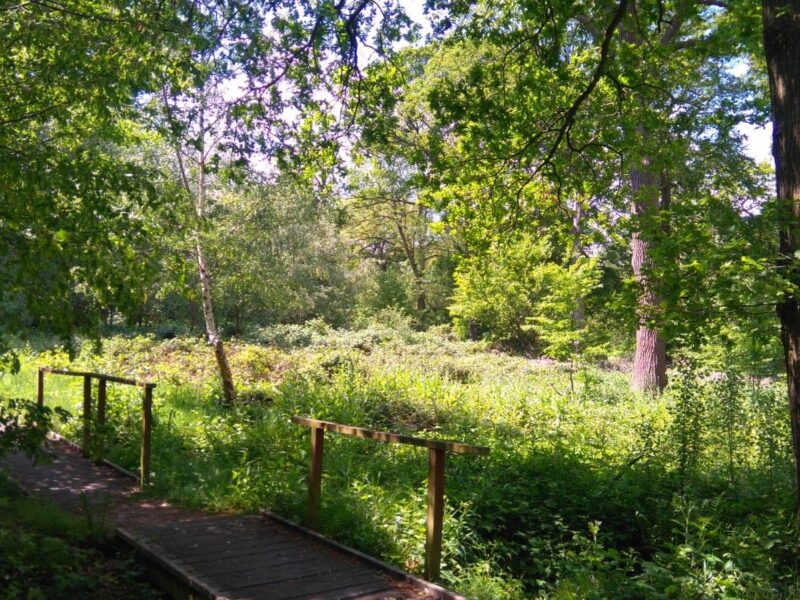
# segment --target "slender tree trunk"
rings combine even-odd
[[[796,265],[795,255],[800,249],[800,0],[763,0],[764,46],[770,84],[773,131],[773,151],[778,202],[785,220],[780,232],[778,265],[786,277],[795,287],[800,286],[800,270]],[[781,326],[781,335],[784,351],[798,499],[798,514],[800,518],[800,301],[796,294],[791,294],[776,306]]]
[[[211,284],[207,264],[199,235],[197,235],[195,248],[200,280],[202,308],[204,317],[208,342],[213,347],[222,383],[224,400],[226,404],[232,404],[235,400],[235,390],[231,371],[222,339],[219,335],[215,320],[211,295]]]
[[[421,247],[417,248],[413,238],[409,238],[405,228],[398,218],[398,222],[396,225],[403,249],[412,272],[414,279],[416,302],[416,309],[421,312],[425,310],[427,305],[423,281],[425,265],[423,252]]]
[[[426,295],[424,290],[423,290],[421,282],[417,281],[415,285],[417,290],[416,295],[416,307],[417,311],[421,312],[425,311],[427,306],[426,299]]]
[[[574,203],[571,232],[572,236],[572,248],[570,260],[571,265],[576,264],[583,250],[581,239],[582,230],[583,204],[580,199],[576,199]],[[585,328],[585,298],[581,296],[576,299],[576,304],[571,316],[573,329],[577,332]],[[576,355],[580,352],[581,346],[580,340],[576,339],[573,345],[573,351]]]
[[[235,401],[235,387],[225,348],[216,326],[212,301],[212,287],[207,263],[203,249],[202,238],[206,217],[206,208],[207,190],[205,161],[207,157],[205,145],[206,127],[202,102],[199,113],[199,148],[197,148],[197,159],[198,179],[196,193],[190,183],[188,173],[184,163],[180,139],[173,140],[175,155],[178,165],[181,182],[188,198],[194,203],[196,221],[194,230],[195,256],[198,266],[201,297],[201,306],[205,323],[208,342],[213,347],[222,383],[224,403],[231,404]],[[171,113],[168,88],[164,87],[161,91],[166,112]],[[194,309],[192,315],[192,327],[194,327]]]
[[[638,324],[636,335],[636,345],[631,386],[633,390],[644,392],[660,392],[666,385],[666,342],[651,322],[659,306],[660,300],[647,271],[652,261],[651,252],[652,243],[641,230],[650,226],[658,215],[660,198],[659,193],[658,178],[653,172],[650,159],[645,156],[640,167],[630,171],[632,195],[632,215],[634,222],[634,229],[631,240],[631,261],[634,277],[639,288],[637,302]]]
[[[221,379],[224,402],[231,405],[235,400],[235,389],[232,375],[224,345],[217,328],[212,301],[212,287],[207,264],[202,244],[202,233],[206,217],[206,203],[207,191],[204,147],[202,143],[199,153],[198,176],[198,186],[196,202],[196,213],[197,223],[195,233],[195,250],[199,274],[201,293],[201,303],[206,327],[206,331],[209,344],[213,347]],[[201,110],[200,119],[201,136],[204,130],[203,115]]]

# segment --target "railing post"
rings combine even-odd
[[[143,490],[149,482],[150,478],[151,446],[152,410],[152,392],[153,386],[150,384],[145,384],[142,411],[142,432],[140,462],[140,486]]]
[[[104,456],[105,429],[106,419],[106,410],[107,382],[105,378],[100,378],[98,382],[98,390],[96,414],[96,437],[95,441],[96,453],[95,458],[96,462],[100,462]]]
[[[83,435],[82,454],[85,458],[90,456],[91,433],[92,401],[92,377],[89,375],[84,375],[83,396]]]
[[[37,375],[37,405],[40,409],[44,407],[44,371],[42,367],[39,367]]]
[[[314,528],[318,527],[321,498],[321,491],[324,443],[324,429],[315,427],[311,427],[311,459],[309,477],[308,520],[309,527]]]
[[[425,578],[429,580],[438,579],[440,572],[442,541],[442,530],[444,499],[444,475],[445,451],[441,449],[429,448],[428,496],[427,517],[426,527]]]

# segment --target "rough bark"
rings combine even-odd
[[[634,222],[634,229],[631,239],[631,262],[633,273],[639,289],[637,301],[637,310],[638,324],[636,335],[636,345],[631,386],[633,390],[643,392],[659,392],[667,385],[666,368],[666,342],[652,323],[661,302],[648,273],[651,263],[651,248],[653,243],[646,235],[642,235],[642,228],[646,227],[657,218],[660,205],[658,178],[654,172],[649,158],[645,157],[638,168],[631,169],[632,215]]]
[[[773,128],[773,146],[777,199],[785,220],[780,232],[778,265],[787,279],[796,286],[800,286],[800,274],[795,257],[800,245],[800,0],[763,0],[764,47],[769,77]],[[777,313],[781,326],[781,336],[784,352],[798,498],[798,514],[800,518],[800,301],[796,294],[791,294],[777,305]]]
[[[419,281],[416,285],[417,289],[416,302],[416,307],[417,311],[421,312],[425,311],[427,306],[426,303],[426,296],[425,292],[421,290],[422,285]]]
[[[667,385],[666,368],[666,341],[653,324],[660,301],[648,274],[652,261],[652,250],[656,242],[651,235],[642,235],[642,231],[656,220],[660,211],[659,184],[659,175],[653,164],[653,155],[645,153],[629,171],[632,195],[631,206],[631,215],[633,223],[633,233],[631,239],[631,261],[634,277],[638,287],[636,344],[631,389],[638,392],[658,393]],[[641,47],[646,43],[639,32],[635,4],[628,7],[630,22],[620,26],[620,36],[627,42]],[[639,148],[652,150],[653,144],[652,134],[640,125],[632,132]],[[662,46],[670,44],[678,34],[682,21],[677,13],[673,18],[672,25],[659,41]],[[647,100],[641,96],[637,99],[643,109],[647,109]]]

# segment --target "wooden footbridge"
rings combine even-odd
[[[89,511],[93,518],[102,520],[150,562],[153,577],[175,597],[186,598],[298,600],[361,599],[422,599],[463,600],[460,596],[265,511],[258,515],[222,515],[184,509],[141,495],[149,480],[151,453],[151,415],[154,384],[100,374],[42,368],[39,372],[37,402],[44,405],[44,377],[46,373],[84,378],[82,449],[53,434],[49,447],[53,460],[39,465],[20,455],[12,455],[3,460],[4,469],[27,490],[50,498],[54,503],[74,512]],[[311,428],[312,451],[309,478],[309,524],[314,527],[320,508],[324,431],[330,431],[384,442],[415,444],[429,449],[428,530],[426,540],[426,578],[437,578],[441,551],[445,452],[487,454],[489,449],[456,442],[424,439],[298,417],[292,421]],[[106,384],[110,382],[143,388],[141,457],[139,478],[103,460],[103,445],[91,437],[94,427],[105,423]],[[98,380],[97,410],[93,419],[92,380]]]

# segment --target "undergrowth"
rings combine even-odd
[[[152,493],[186,505],[247,512],[266,507],[297,520],[304,519],[309,452],[308,431],[288,419],[297,414],[362,426],[490,446],[489,457],[451,456],[447,459],[443,583],[473,598],[798,598],[797,534],[792,515],[793,489],[789,429],[782,388],[745,383],[736,373],[706,374],[689,361],[680,362],[667,393],[656,399],[630,395],[625,374],[584,366],[571,373],[568,366],[494,352],[483,344],[456,341],[443,331],[418,332],[401,322],[371,323],[356,331],[335,330],[318,321],[304,326],[282,326],[260,331],[254,341],[229,343],[240,401],[234,408],[222,407],[211,351],[195,338],[115,337],[104,340],[100,353],[84,347],[76,365],[156,380]],[[423,449],[326,434],[321,530],[337,539],[417,573],[423,569],[427,457]],[[133,469],[137,466],[140,400],[135,390],[109,387],[109,458]],[[66,365],[65,354],[27,351],[20,375],[0,379],[0,392],[32,395],[36,365]],[[80,425],[80,385],[65,378],[47,377],[47,403],[64,407],[77,416],[63,430],[77,438]]]
[[[95,598],[99,600],[155,600],[165,597],[145,581],[143,568],[129,554],[117,548],[111,541],[109,533],[87,515],[77,516],[67,513],[45,501],[24,496],[17,486],[0,473],[0,598],[7,600],[42,600],[54,598]]]

